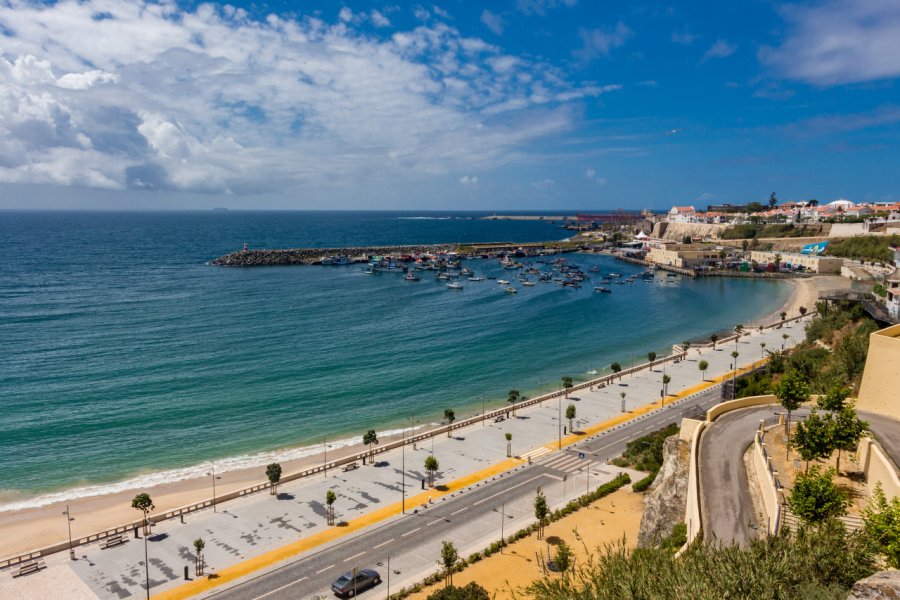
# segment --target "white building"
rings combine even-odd
[[[691,223],[696,221],[696,212],[693,206],[673,206],[668,213],[668,221],[670,222]]]

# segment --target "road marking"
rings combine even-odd
[[[404,537],[410,535],[415,532],[421,529],[421,527],[419,527],[412,530],[401,535],[400,537]]]
[[[254,600],[259,600],[274,594],[296,584],[308,579],[306,576],[292,582],[270,591],[263,594],[254,598]]]
[[[315,574],[320,574],[335,567],[336,565],[337,564],[333,564],[316,572]]]
[[[352,556],[351,556],[347,558],[343,561],[345,563],[355,559],[365,554],[365,551],[364,551]]]
[[[426,526],[430,526],[437,523],[445,521],[444,520],[443,518],[439,518],[427,524]]]
[[[531,482],[542,477],[546,474],[533,477],[525,481],[510,487],[504,490],[481,500],[475,502],[471,505],[477,505],[496,497],[507,493],[511,490]]]
[[[391,538],[391,539],[387,541],[377,545],[372,548],[375,549],[376,549],[386,545],[394,541],[394,538]]]
[[[466,506],[452,513],[451,512],[451,516],[455,515],[462,512],[466,510],[470,507]]]

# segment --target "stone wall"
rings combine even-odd
[[[665,440],[663,448],[663,463],[657,476],[645,497],[645,508],[641,521],[638,542],[639,547],[648,547],[656,544],[662,539],[671,534],[673,526],[683,521],[686,507],[688,475],[690,455],[690,443],[680,439],[679,435],[673,435]]]

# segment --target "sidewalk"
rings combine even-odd
[[[367,465],[351,471],[329,470],[327,479],[320,475],[280,485],[278,497],[262,492],[220,505],[217,513],[207,509],[187,516],[183,525],[176,518],[156,525],[149,542],[151,590],[155,595],[182,585],[184,565],[193,565],[193,539],[204,538],[207,573],[230,569],[235,578],[254,572],[400,515],[404,476],[407,511],[424,502],[524,463],[528,456],[544,455],[584,438],[580,435],[564,435],[566,406],[576,406],[575,429],[591,435],[659,406],[663,366],[659,366],[622,377],[603,389],[579,390],[568,399],[555,399],[517,410],[515,416],[498,423],[491,421],[453,430],[451,439],[442,434],[413,446],[378,454],[376,465]],[[47,558],[49,568],[37,574],[15,579],[7,571],[0,582],[0,597],[47,598],[33,582],[71,568],[100,598],[144,597],[144,541],[131,539],[123,545],[101,551],[99,544],[77,548],[78,561],[70,562],[64,552]],[[666,403],[691,394],[713,384],[703,382],[698,361],[707,360],[706,380],[721,379],[729,370],[732,350],[739,349],[738,365],[747,366],[762,357],[761,341],[770,349],[780,349],[786,332],[788,346],[803,338],[803,323],[792,323],[781,328],[752,333],[715,349],[691,349],[681,363],[665,365],[665,373],[672,378]],[[423,462],[432,451],[440,464],[435,484],[453,483],[448,491],[422,490],[421,481],[428,481]],[[325,494],[330,489],[338,495],[335,507],[337,522],[346,521],[348,526],[330,527],[325,524]],[[512,450],[520,459],[506,457],[506,433],[512,433]],[[627,413],[620,412],[623,391]]]

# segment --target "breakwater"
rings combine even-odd
[[[211,264],[222,266],[244,266],[310,265],[320,263],[323,258],[330,256],[346,256],[355,262],[366,262],[371,256],[394,255],[408,255],[428,253],[434,254],[445,253],[454,250],[455,245],[441,244],[443,245],[416,245],[327,248],[262,249],[255,250],[245,249],[222,256],[212,261]]]

